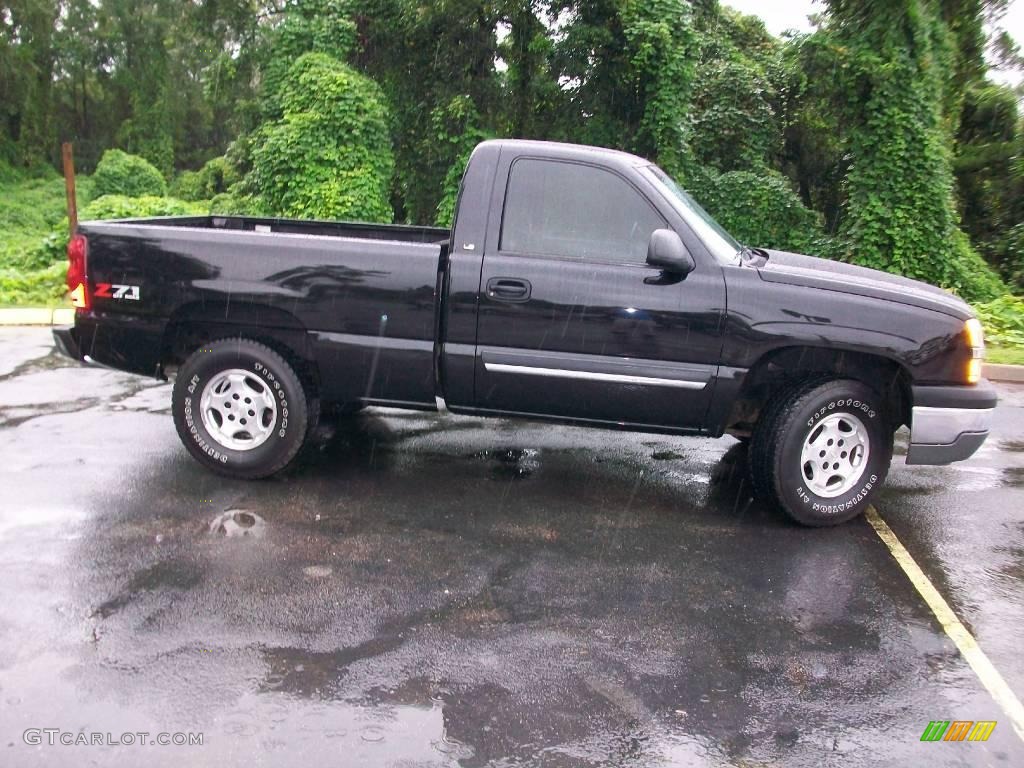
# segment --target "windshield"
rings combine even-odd
[[[650,165],[639,169],[652,180],[695,233],[718,259],[726,263],[735,263],[737,256],[743,247],[685,191],[669,176],[657,166]]]

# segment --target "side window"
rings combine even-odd
[[[506,197],[499,248],[505,251],[624,263],[645,263],[649,239],[653,231],[667,225],[648,201],[620,177],[604,169],[564,162],[523,159],[513,163]]]

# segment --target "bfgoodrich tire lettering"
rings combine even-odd
[[[892,432],[884,402],[876,392],[861,382],[844,379],[817,379],[802,383],[781,396],[758,423],[751,444],[750,465],[756,491],[760,497],[783,510],[796,521],[809,526],[835,525],[849,520],[866,510],[872,497],[887,475],[892,453]],[[813,481],[813,468],[807,468],[807,444],[810,437],[827,426],[835,427],[838,422],[845,429],[863,430],[864,461],[851,469],[847,464],[854,482],[835,481],[835,486],[844,492],[826,491],[820,477]],[[821,443],[820,447],[841,475],[843,470],[840,465],[847,455],[836,452],[844,447]]]
[[[306,438],[309,413],[306,394],[299,379],[289,364],[277,353],[265,345],[250,340],[237,338],[217,341],[203,347],[192,354],[179,370],[173,391],[172,408],[176,429],[185,447],[201,464],[218,473],[237,478],[250,479],[266,477],[282,470],[294,459]],[[274,402],[272,427],[268,438],[257,446],[246,450],[237,450],[224,444],[206,427],[201,411],[201,398],[209,383],[226,372],[245,372],[255,387],[264,387]]]

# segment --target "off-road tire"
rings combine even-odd
[[[199,463],[218,474],[241,479],[257,479],[271,476],[286,468],[297,456],[310,431],[309,426],[313,424],[308,395],[295,371],[282,356],[264,344],[244,338],[231,338],[208,343],[192,354],[178,370],[172,396],[172,412],[178,434],[186,448]],[[240,369],[253,377],[273,395],[276,405],[271,434],[261,445],[245,450],[235,450],[222,444],[206,427],[200,413],[200,399],[206,385],[219,374],[232,369]]]
[[[753,432],[749,452],[749,465],[755,496],[781,510],[803,525],[821,527],[841,524],[863,513],[870,505],[872,497],[885,480],[892,457],[893,433],[888,418],[888,408],[880,395],[864,383],[849,379],[817,377],[796,384],[775,397],[764,410]],[[830,417],[843,414],[855,416],[864,427],[868,449],[862,472],[853,486],[840,495],[832,497],[818,495],[811,487],[802,464],[802,452],[809,437]]]

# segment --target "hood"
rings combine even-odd
[[[836,261],[787,252],[761,249],[768,254],[767,262],[757,267],[763,280],[810,287],[882,299],[941,312],[962,319],[972,318],[973,312],[964,301],[944,290],[923,282],[877,270]]]

